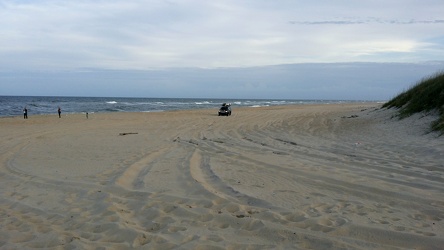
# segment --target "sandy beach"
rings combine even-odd
[[[116,113],[90,114],[88,119],[82,114],[45,115],[22,117],[0,118],[0,249],[311,249],[444,249],[444,138],[434,133],[427,133],[431,117],[419,115],[403,120],[392,119],[395,110],[380,109],[381,103],[355,103],[351,104],[305,105],[252,108],[233,108],[233,116],[219,117],[216,110],[195,110],[149,113]]]

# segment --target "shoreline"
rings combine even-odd
[[[336,100],[290,100],[268,99],[226,99],[196,98],[122,98],[79,97],[12,97],[4,98],[0,97],[0,100],[3,105],[0,109],[0,116],[21,116],[23,108],[27,107],[30,114],[53,114],[57,112],[57,108],[61,107],[63,113],[82,113],[87,112],[91,113],[114,112],[138,112],[178,110],[217,108],[224,102],[233,104],[233,106],[240,107],[270,106],[277,105],[307,104],[326,103],[339,103],[370,102],[368,101],[362,101],[350,100],[346,101]]]
[[[279,107],[293,107],[306,106],[329,105],[360,105],[358,104],[367,105],[381,105],[385,102],[373,101],[348,101],[350,102],[338,103],[310,103],[292,104],[288,104],[280,105],[280,104],[257,106],[240,106],[232,105],[231,107],[235,109],[249,109],[247,108],[255,109]],[[220,106],[216,106],[212,108],[196,108],[182,109],[160,110],[136,111],[110,111],[104,112],[98,111],[100,112],[65,112],[64,113],[62,109],[62,116],[73,115],[85,115],[86,113],[93,114],[108,114],[131,113],[157,113],[170,112],[195,111],[199,110],[203,111],[216,110],[216,114]],[[53,113],[41,113],[33,114],[28,112],[28,116],[58,116],[57,110]],[[0,116],[0,119],[5,118],[23,118],[23,114],[19,115],[13,115],[7,116],[9,115]]]
[[[221,249],[234,248],[238,249],[253,248],[329,249],[333,248],[356,249],[408,248],[437,249],[444,244],[444,146],[441,138],[427,131],[428,117],[403,120],[391,119],[395,110],[381,110],[381,103],[351,104],[286,105],[255,108],[250,107],[234,108],[232,116],[219,118],[215,109],[200,109],[160,112],[117,112],[94,114],[88,120],[81,114],[58,118],[57,114],[29,116],[28,121],[18,116],[12,119],[0,119],[0,219],[1,248],[72,248],[93,249],[100,247],[115,249],[144,247],[161,249],[190,248]]]

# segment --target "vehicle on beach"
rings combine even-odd
[[[221,116],[231,116],[231,104],[223,103],[218,112],[218,115]]]

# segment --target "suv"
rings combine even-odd
[[[231,114],[231,108],[230,106],[232,105],[224,103],[220,108],[218,112],[219,117],[220,116],[224,115],[226,116],[230,116]]]

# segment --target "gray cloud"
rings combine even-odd
[[[229,90],[229,94],[247,97],[306,98],[384,98],[388,87],[371,84],[395,77],[389,73],[380,74],[372,69],[355,71],[342,69],[350,62],[407,63],[440,60],[444,51],[444,12],[444,2],[440,0],[404,0],[402,9],[399,1],[348,1],[344,0],[326,1],[279,1],[233,0],[220,1],[182,0],[125,1],[121,0],[99,1],[66,1],[62,0],[10,1],[0,0],[0,74],[1,82],[0,95],[9,94],[86,95],[155,95],[161,97],[175,96],[206,97],[215,96],[221,86]],[[414,75],[406,72],[402,82],[414,79],[423,73],[436,68],[426,64]],[[300,65],[288,68],[281,65]],[[309,64],[319,65],[310,69]],[[86,73],[85,68],[94,70]],[[335,79],[333,86],[329,79]]]
[[[397,24],[401,25],[416,24],[444,24],[444,19],[430,20],[417,20],[413,19],[407,20],[402,20],[388,19],[386,20],[378,18],[367,18],[369,19],[349,20],[335,20],[313,21],[289,21],[290,24],[311,25],[346,25],[369,24]]]
[[[419,63],[336,63],[295,64],[241,68],[197,69],[187,68],[156,70],[111,70],[85,69],[81,71],[67,71],[45,72],[21,71],[3,72],[0,76],[0,88],[3,95],[34,95],[91,96],[156,97],[243,98],[309,99],[376,100],[386,100],[394,96],[423,78],[444,69],[444,61],[439,62]]]
[[[236,1],[232,0],[221,2],[194,0],[172,1],[71,1],[44,0],[40,1],[0,1],[0,36],[0,67],[6,69],[32,68],[38,70],[44,70],[49,68],[62,70],[89,67],[108,69],[134,69],[141,70],[153,68],[192,67],[208,68],[227,67],[244,67],[290,63],[367,61],[370,56],[372,61],[382,62],[387,61],[404,62],[436,60],[432,53],[423,53],[428,48],[439,49],[437,42],[427,42],[430,38],[444,34],[437,28],[443,24],[444,14],[437,10],[444,8],[442,1],[427,0],[423,2],[408,1],[404,4],[410,8],[399,8],[398,1],[385,1],[383,5],[376,2],[327,1],[302,3],[291,1]],[[349,17],[350,13],[356,16],[368,16],[368,18]],[[391,51],[393,58],[388,57]]]

